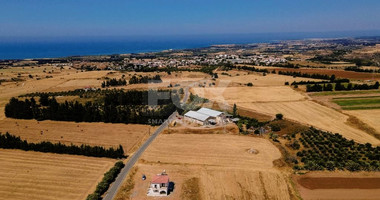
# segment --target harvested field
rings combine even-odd
[[[238,104],[242,103],[265,102],[293,101],[305,100],[307,97],[295,91],[289,87],[283,86],[277,86],[273,87],[224,87],[202,88],[192,88],[191,91],[193,93],[211,100],[232,105],[235,103]]]
[[[88,194],[93,192],[98,182],[103,178],[103,174],[111,168],[115,161],[110,159],[94,158],[78,156],[53,154],[49,153],[29,152],[17,150],[6,150],[0,149],[0,166],[1,170],[0,183],[0,199],[9,200],[24,200],[35,199],[46,200],[65,199],[69,200],[76,199],[80,200],[85,199]]]
[[[49,141],[55,143],[59,142],[67,144],[81,144],[98,145],[108,147],[116,147],[120,144],[122,145],[126,153],[137,147],[148,135],[149,129],[152,134],[155,129],[147,125],[121,124],[99,123],[82,123],[68,122],[48,121],[24,120],[8,119],[0,120],[0,132],[4,133],[9,132],[13,135],[19,136],[23,139],[25,139],[29,142],[34,142]]]
[[[171,164],[179,163],[195,165],[214,166],[241,168],[252,167],[252,168],[261,169],[274,167],[272,161],[281,157],[281,155],[277,148],[268,141],[264,139],[230,135],[215,135],[193,134],[177,134],[173,135],[165,134],[159,137],[148,149],[142,157],[142,159],[151,162],[159,162]],[[260,153],[255,156],[246,152],[251,148],[256,148]],[[160,152],[172,152],[168,155],[158,153]],[[186,141],[186,143],[180,143],[177,141]],[[203,150],[207,150],[206,156],[203,151]],[[174,153],[172,149],[177,149]],[[198,148],[198,152],[194,150]]]
[[[305,175],[298,176],[294,175],[293,178],[303,199],[372,199],[378,199],[380,192],[380,173],[376,172],[361,172],[357,173],[343,172],[312,172]]]
[[[343,111],[358,118],[365,123],[372,127],[378,132],[380,133],[380,110],[355,110],[351,111]]]
[[[380,144],[380,141],[364,131],[349,125],[347,122],[349,116],[348,116],[328,107],[319,104],[309,100],[306,100],[309,98],[294,90],[289,87],[283,86],[276,86],[272,87],[225,87],[203,88],[192,88],[191,92],[198,95],[219,103],[223,105],[227,104],[231,107],[235,102],[238,107],[260,113],[273,116],[279,113],[283,113],[285,118],[313,126],[317,128],[335,133],[339,133],[349,139],[353,139],[358,142],[363,143],[368,142],[374,144]]]
[[[233,83],[237,83],[244,84],[251,83],[255,86],[283,86],[288,81],[290,85],[293,81],[319,81],[315,79],[314,79],[295,77],[273,74],[268,74],[265,76],[262,75],[262,73],[253,73],[251,72],[247,74],[241,71],[237,71],[234,76],[232,76],[220,75],[219,80],[222,81],[229,81]],[[233,74],[235,74],[230,71],[229,71],[225,73]],[[240,75],[236,76],[237,73],[240,73]]]
[[[320,69],[313,69],[303,68],[297,69],[289,68],[283,69],[285,68],[275,68],[276,72],[280,71],[297,72],[312,74],[316,73],[319,74],[333,75],[333,74],[338,78],[345,78],[357,80],[380,80],[380,74],[378,73],[367,73],[348,71],[340,70]]]
[[[144,174],[148,176],[146,181],[141,180],[141,176],[135,177],[135,187],[132,192],[131,199],[154,199],[145,196],[151,177],[165,169],[169,176],[171,181],[175,184],[174,191],[166,199],[191,199],[192,195],[187,194],[189,190],[196,191],[194,195],[203,199],[291,199],[289,188],[287,181],[287,175],[274,168],[273,161],[281,157],[279,150],[267,140],[261,138],[257,138],[244,136],[228,135],[182,134],[163,134],[158,137],[146,151],[139,162],[137,174]],[[247,152],[251,148],[255,148],[259,153],[254,155]],[[189,188],[188,182],[198,183]]]
[[[329,131],[335,133],[339,133],[348,139],[352,139],[363,144],[368,142],[376,145],[380,144],[380,141],[367,133],[363,131],[350,126],[346,123],[348,118],[348,116],[341,113],[335,110],[321,105],[312,101],[299,101],[297,102],[282,102],[260,103],[240,103],[237,105],[255,110],[259,112],[265,113],[269,114],[274,115],[278,113],[282,113],[285,118],[296,121],[316,127],[323,130]]]

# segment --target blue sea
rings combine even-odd
[[[318,33],[271,33],[249,34],[216,34],[212,35],[170,36],[137,36],[123,37],[119,36],[101,37],[30,37],[16,37],[0,38],[0,59],[16,59],[39,58],[52,58],[72,56],[97,55],[105,55],[131,53],[150,52],[156,52],[171,49],[183,49],[205,47],[216,44],[241,44],[256,43],[273,42],[283,40],[288,40],[314,38],[344,37],[367,36],[371,36],[380,35],[380,31],[370,32],[340,32]]]

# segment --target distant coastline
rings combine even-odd
[[[210,35],[194,36],[162,36],[116,37],[77,37],[67,38],[63,37],[59,38],[5,38],[0,38],[0,60],[13,59],[56,58],[74,56],[106,55],[135,53],[158,52],[165,50],[172,49],[176,50],[183,49],[189,49],[207,47],[212,45],[231,44],[240,44],[263,43],[273,42],[285,40],[295,40],[317,38],[350,37],[380,35],[380,31],[359,32],[339,32],[317,33],[267,33],[245,34]]]

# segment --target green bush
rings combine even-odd
[[[98,200],[102,199],[101,197],[108,189],[111,183],[115,181],[116,178],[124,166],[124,163],[121,161],[119,161],[115,163],[114,167],[112,167],[109,171],[105,173],[103,178],[101,182],[99,182],[94,193],[88,195],[86,199],[87,200]]]

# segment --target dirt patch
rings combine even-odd
[[[129,173],[128,177],[124,182],[117,194],[115,198],[115,200],[124,200],[129,199],[129,195],[130,196],[133,189],[135,185],[134,178],[135,175],[138,169],[138,167],[133,167],[133,168]]]
[[[200,185],[200,179],[196,177],[194,177],[184,181],[183,186],[181,197],[181,199],[188,200],[199,200],[203,198],[201,198]]]
[[[314,190],[315,189],[380,189],[380,178],[352,178],[330,177],[332,178],[326,177],[305,177],[299,179],[298,182],[300,184],[304,187],[308,189]]]
[[[227,124],[226,126],[214,127],[207,127],[209,128],[201,127],[188,127],[184,126],[172,127],[168,130],[169,129],[164,130],[163,134],[231,134],[235,135],[239,134],[239,130],[236,124],[230,123],[232,124]]]
[[[379,199],[380,193],[380,173],[376,172],[355,172],[355,173],[343,171],[336,171],[334,172],[311,172],[304,175],[293,175],[293,180],[297,187],[299,192],[303,199],[326,199],[330,200],[335,199],[353,199],[357,200],[368,199]]]

